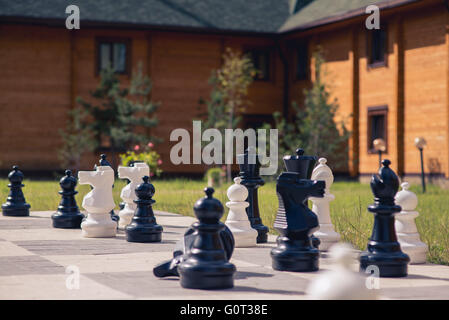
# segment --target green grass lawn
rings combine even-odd
[[[373,202],[373,197],[370,190],[369,185],[352,182],[335,182],[330,191],[337,197],[331,204],[331,217],[337,232],[341,234],[344,241],[350,242],[360,249],[364,250],[370,236],[373,222],[373,215],[367,211],[367,206]],[[426,194],[421,194],[419,186],[412,186],[411,190],[418,194],[419,202],[417,210],[421,213],[416,221],[422,240],[429,245],[428,261],[433,263],[449,265],[449,191],[430,185]],[[202,190],[206,185],[204,181],[180,179],[176,180],[153,180],[156,189],[154,209],[193,216],[193,206],[196,200],[205,195]],[[60,199],[59,192],[59,185],[57,181],[33,181],[25,180],[24,195],[33,210],[56,210]],[[259,189],[259,204],[263,223],[272,228],[278,205],[275,189],[275,182],[269,182]],[[7,180],[0,178],[0,201],[4,202],[8,193]],[[228,184],[216,190],[214,196],[225,204],[227,200],[226,191]],[[114,197],[118,207],[121,189],[126,183],[122,180],[117,180],[114,189]],[[90,190],[90,186],[82,185],[76,189],[80,192],[77,196],[78,205],[81,206],[83,196]]]

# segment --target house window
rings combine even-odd
[[[103,40],[98,40],[98,67],[97,69],[98,73],[102,70],[109,68],[113,68],[117,73],[122,74],[128,74],[128,64],[129,46],[129,42],[123,40],[119,41]]]
[[[257,71],[257,76],[256,74],[255,80],[261,80],[266,81],[270,80],[271,58],[270,49],[255,49],[247,51],[247,52],[253,63],[254,67]]]
[[[387,125],[387,121],[388,107],[386,106],[381,106],[379,107],[372,107],[368,108],[368,152],[372,153],[376,152],[373,145],[373,140],[380,138],[384,140],[386,144],[386,153],[388,149]]]
[[[369,64],[371,67],[382,66],[386,65],[387,49],[387,30],[386,26],[383,26],[379,29],[370,30],[368,34],[369,36]]]
[[[307,44],[302,44],[296,48],[296,80],[306,80],[308,79],[309,69],[308,48]]]

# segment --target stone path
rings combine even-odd
[[[0,216],[0,299],[161,299],[165,300],[182,299],[262,300],[267,299],[306,299],[305,291],[310,281],[333,266],[323,253],[320,263],[321,271],[313,273],[295,273],[274,271],[271,267],[270,249],[274,246],[275,237],[270,235],[268,244],[259,245],[255,248],[236,248],[231,261],[237,266],[234,289],[210,291],[183,289],[176,278],[157,279],[152,272],[153,266],[160,262],[171,258],[175,242],[181,237],[185,230],[196,219],[170,213],[156,212],[157,220],[164,228],[162,243],[144,244],[126,242],[124,232],[120,230],[116,238],[102,239],[82,239],[80,230],[52,229],[50,216],[52,212],[46,212],[32,212],[30,217],[8,217]],[[380,295],[385,299],[449,299],[449,267],[429,264],[424,265],[410,266],[408,278],[389,279],[385,278],[380,279]],[[73,278],[75,270],[79,270],[79,289],[73,288]]]

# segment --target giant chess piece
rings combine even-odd
[[[396,217],[395,226],[399,243],[403,252],[407,254],[410,258],[410,264],[419,264],[426,263],[426,255],[428,250],[428,246],[420,240],[420,236],[417,229],[415,221],[419,214],[416,210],[418,203],[418,199],[415,193],[409,190],[409,182],[405,182],[401,184],[403,190],[396,194],[395,199],[396,204],[400,206],[402,210]]]
[[[313,170],[318,158],[314,156],[308,156],[304,155],[304,150],[300,148],[295,151],[296,155],[283,156],[285,157],[283,159],[285,167],[288,172],[294,172],[299,174],[299,179],[306,179],[310,181]],[[313,247],[318,249],[320,245],[320,239],[313,234],[312,233],[311,239]],[[308,200],[307,197],[304,201],[304,205],[308,207]]]
[[[80,211],[78,206],[76,202],[75,195],[78,193],[75,188],[77,184],[77,180],[72,174],[70,170],[65,170],[65,176],[60,179],[61,192],[60,190],[59,193],[62,197],[61,201],[57,209],[57,212],[52,215],[53,227],[56,228],[80,228],[84,215]]]
[[[233,287],[233,276],[236,270],[235,266],[229,262],[220,237],[220,232],[226,226],[219,221],[223,214],[224,210],[223,206],[220,201],[212,197],[214,190],[213,188],[205,188],[206,197],[200,199],[195,203],[194,208],[195,214],[199,221],[191,225],[197,234],[191,250],[179,265],[178,270],[180,277],[181,286],[185,288],[198,289],[224,289]]]
[[[271,250],[272,263],[273,269],[281,271],[292,271],[296,272],[317,271],[319,268],[319,250],[312,246],[310,235],[320,228],[317,216],[305,204],[305,200],[310,197],[324,197],[325,182],[301,179],[299,174],[294,172],[284,172],[278,177],[276,187],[279,203],[279,207],[276,218],[274,223],[274,227],[280,234],[277,239],[277,247]]]
[[[189,256],[191,250],[194,242],[197,235],[193,227],[189,227],[184,234],[183,238],[176,243],[175,248],[173,254],[173,259],[163,262],[159,264],[153,268],[153,272],[155,276],[160,278],[172,276],[179,277],[178,269],[177,268],[184,259]],[[235,246],[235,242],[233,234],[229,228],[225,224],[224,228],[220,232],[220,238],[224,247],[227,262],[229,261],[232,255]]]
[[[4,216],[29,216],[29,212],[30,206],[26,201],[24,195],[21,188],[25,186],[22,183],[24,177],[23,173],[19,170],[18,166],[13,166],[13,171],[9,172],[8,178],[10,182],[7,186],[10,188],[10,192],[7,198],[7,202],[2,205],[2,211]]]
[[[116,235],[117,223],[111,219],[110,214],[111,210],[113,210],[115,206],[112,193],[112,188],[114,181],[114,172],[112,168],[108,166],[97,166],[96,171],[78,171],[79,184],[90,184],[93,188],[84,198],[82,204],[83,208],[87,210],[88,216],[81,224],[82,234],[85,237],[97,238],[104,237],[115,237]]]
[[[124,208],[119,212],[119,228],[123,229],[129,224],[130,224],[135,212],[137,207],[135,202],[133,201],[137,199],[135,192],[137,185],[141,182],[143,177],[151,175],[150,174],[149,166],[145,163],[135,163],[133,167],[119,166],[118,169],[118,174],[119,178],[124,179],[129,179],[130,183],[123,188],[121,192],[121,197],[125,204]]]
[[[110,163],[106,158],[106,155],[101,153],[99,161],[99,166],[108,166],[112,168],[113,169],[112,165]],[[115,214],[114,210],[111,210],[110,215],[112,220],[113,220],[117,223],[117,227],[118,227],[119,219],[120,219],[118,215]],[[95,171],[97,169],[97,165],[95,163],[94,168]],[[114,187],[113,185],[112,187]]]
[[[149,242],[161,242],[163,227],[157,224],[152,207],[155,202],[152,198],[155,193],[155,188],[149,181],[149,177],[145,175],[142,179],[143,181],[135,190],[138,199],[133,201],[138,205],[136,211],[131,223],[125,227],[127,241],[132,242],[140,242],[144,243]]]
[[[308,298],[312,300],[372,300],[377,298],[376,290],[368,289],[366,283],[367,279],[359,273],[352,271],[352,265],[356,262],[355,255],[355,251],[349,244],[343,243],[337,243],[330,247],[329,254],[333,262],[331,266],[331,270],[325,272],[312,281],[306,290]]]
[[[258,232],[257,243],[266,243],[268,239],[268,234],[269,228],[262,223],[262,219],[260,217],[258,201],[258,188],[266,183],[264,181],[259,175],[260,169],[260,163],[254,147],[249,147],[244,154],[237,155],[237,158],[240,170],[239,175],[242,179],[240,183],[248,189],[248,197],[246,200],[250,205],[246,208],[246,212],[252,227]]]
[[[318,217],[320,225],[320,230],[313,234],[320,239],[320,250],[327,251],[331,246],[339,241],[341,237],[334,229],[331,221],[329,203],[336,198],[334,195],[329,192],[334,179],[331,169],[326,165],[327,159],[323,158],[319,158],[319,165],[313,170],[311,178],[313,180],[322,180],[326,183],[324,198],[317,198],[313,197],[309,198],[313,202],[312,210]]]
[[[381,162],[383,166],[379,171],[379,175],[373,175],[371,181],[371,189],[375,197],[375,203],[369,206],[368,210],[374,214],[374,224],[372,234],[367,247],[367,251],[363,252],[360,257],[360,267],[361,271],[365,271],[369,266],[377,266],[379,269],[379,277],[403,277],[407,276],[407,270],[410,259],[408,255],[402,252],[400,245],[397,239],[395,228],[395,214],[401,211],[401,207],[395,204],[394,199],[399,187],[399,180],[396,174],[389,167],[391,162],[386,159]]]
[[[230,201],[226,203],[226,206],[230,208],[225,224],[227,225],[233,234],[235,241],[235,247],[254,247],[257,243],[257,236],[258,234],[256,230],[252,228],[245,210],[250,204],[244,200],[248,198],[248,191],[246,187],[240,184],[242,179],[239,176],[234,179],[235,184],[229,187],[227,191],[227,195]]]

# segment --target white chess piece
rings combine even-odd
[[[311,282],[306,291],[308,298],[314,300],[370,300],[377,299],[378,297],[375,287],[369,290],[367,282],[368,279],[360,273],[352,271],[353,264],[356,264],[355,256],[356,252],[351,245],[344,243],[337,243],[330,247],[329,252],[330,256],[334,263],[331,267],[331,271],[326,271]]]
[[[119,212],[119,228],[123,229],[129,224],[130,224],[135,212],[137,206],[134,202],[137,198],[135,191],[136,187],[142,182],[142,177],[150,175],[150,171],[149,166],[145,163],[135,163],[133,167],[121,166],[118,167],[118,174],[119,178],[124,179],[129,179],[130,183],[123,188],[121,192],[121,197],[125,203],[125,207]]]
[[[249,205],[249,204],[246,200],[248,196],[248,191],[246,187],[240,184],[242,179],[239,176],[234,179],[235,184],[230,186],[227,191],[227,195],[230,201],[226,203],[226,206],[230,208],[225,224],[226,224],[233,234],[235,242],[235,247],[252,247],[256,246],[256,240],[258,234],[256,230],[252,228],[245,210]]]
[[[115,237],[116,235],[117,223],[111,219],[110,212],[115,206],[112,193],[112,188],[114,181],[114,172],[112,168],[108,166],[98,166],[95,171],[82,171],[78,172],[79,184],[90,184],[93,188],[83,199],[82,205],[88,214],[87,218],[81,223],[82,235],[85,237],[90,237],[94,238],[103,237]]]
[[[320,239],[321,243],[319,249],[326,252],[331,246],[339,241],[341,237],[334,229],[331,220],[330,215],[329,202],[335,199],[334,195],[330,193],[330,188],[333,183],[334,179],[331,169],[326,164],[327,160],[324,158],[319,158],[319,165],[313,170],[311,178],[313,180],[321,180],[325,181],[325,193],[323,198],[319,198],[311,197],[310,199],[313,204],[312,210],[318,217],[320,227],[319,231],[314,232],[314,235]]]
[[[417,229],[415,222],[416,217],[420,214],[415,210],[418,204],[418,199],[415,193],[409,191],[409,183],[405,182],[401,184],[402,190],[396,194],[395,199],[396,204],[402,207],[402,211],[395,215],[395,227],[399,243],[403,252],[409,255],[410,259],[410,264],[421,264],[426,262],[426,254],[428,250],[428,246],[420,240],[420,236]]]

